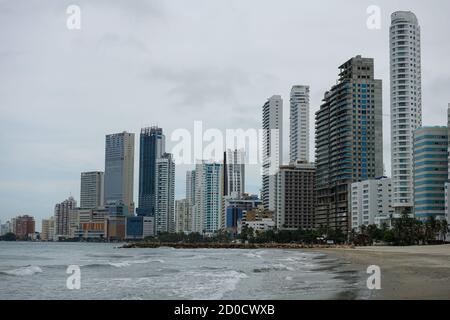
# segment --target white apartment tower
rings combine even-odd
[[[220,229],[221,225],[222,201],[222,171],[223,167],[222,163],[210,162],[204,160],[200,163],[196,164],[195,177],[195,205],[192,219],[193,227],[193,232],[212,234]]]
[[[397,215],[404,212],[412,215],[413,201],[413,132],[422,125],[421,73],[421,55],[420,28],[417,17],[411,12],[398,11],[393,13],[391,17],[390,38],[391,108],[391,152],[393,195],[393,206]]]
[[[309,146],[310,132],[309,127],[310,123],[309,119],[310,101],[310,90],[309,86],[301,85],[292,86],[290,97],[290,163],[292,164],[296,162],[296,161],[309,162]]]
[[[262,142],[262,150],[263,154],[262,159],[263,163],[262,168],[263,173],[262,184],[262,200],[265,209],[275,211],[276,193],[276,175],[282,162],[283,150],[282,146],[283,116],[283,101],[280,95],[273,95],[263,106],[262,111],[263,115],[262,120],[263,137]]]
[[[156,233],[171,233],[175,232],[175,210],[174,206],[175,176],[175,164],[173,160],[172,154],[166,153],[160,158],[156,159],[155,182],[156,180],[155,187],[155,229]]]
[[[383,178],[353,183],[351,187],[351,195],[350,199],[351,203],[351,229],[359,230],[360,227],[364,225],[366,226],[374,224],[380,226],[384,223],[389,224],[390,218],[394,214],[394,210],[392,207],[392,183],[390,178]]]
[[[242,196],[245,192],[245,152],[243,149],[235,150],[228,149],[225,153],[224,162],[224,195],[233,195]]]

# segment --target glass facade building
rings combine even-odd
[[[440,218],[445,218],[445,184],[448,180],[448,132],[447,127],[424,127],[417,129],[414,133],[414,151],[413,155],[414,163],[413,169],[414,185],[414,209],[415,217],[420,220],[426,220],[431,217]]]
[[[156,180],[156,161],[165,153],[165,139],[162,129],[157,127],[152,127],[148,128],[142,128],[140,135],[140,147],[139,170],[139,193],[137,214],[140,216],[152,216],[155,214]]]

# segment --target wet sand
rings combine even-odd
[[[419,300],[429,300],[433,299],[444,300],[450,300],[450,245],[442,246],[385,247],[368,247],[352,249],[321,249],[316,251],[328,254],[328,256],[340,259],[347,270],[359,273],[362,277],[360,292],[357,298],[367,299],[398,300],[408,299]],[[381,270],[381,290],[369,290],[365,285],[365,281],[370,275],[366,273],[370,265],[378,265]]]

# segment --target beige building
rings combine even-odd
[[[50,217],[49,219],[43,219],[42,222],[42,226],[41,233],[40,237],[42,241],[52,241],[54,240],[55,228],[55,221],[54,217]]]

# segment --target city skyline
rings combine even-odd
[[[4,221],[19,214],[29,214],[34,216],[37,222],[51,215],[55,203],[67,198],[70,193],[79,200],[79,175],[81,171],[102,170],[102,142],[105,134],[126,131],[137,133],[144,125],[136,122],[147,121],[151,124],[157,123],[169,133],[176,127],[191,128],[193,120],[203,120],[206,127],[232,127],[236,123],[243,123],[255,128],[260,128],[260,106],[262,101],[273,94],[281,94],[282,98],[287,102],[291,86],[300,83],[308,84],[311,88],[311,117],[318,108],[320,98],[333,81],[335,67],[346,59],[357,54],[375,58],[375,72],[378,78],[383,80],[383,114],[389,114],[389,96],[388,29],[390,13],[398,9],[415,11],[422,27],[423,83],[423,95],[424,125],[446,125],[443,115],[450,97],[444,93],[449,86],[448,61],[439,58],[442,53],[448,52],[446,43],[435,44],[432,39],[446,27],[438,26],[449,21],[439,19],[441,11],[421,10],[422,4],[406,2],[394,6],[386,2],[379,2],[383,11],[382,30],[368,30],[365,25],[367,17],[365,11],[367,4],[357,5],[353,13],[362,17],[358,21],[359,29],[352,30],[351,36],[355,38],[355,48],[343,48],[337,43],[333,52],[333,57],[319,63],[320,52],[313,47],[311,51],[318,53],[319,57],[308,63],[315,67],[320,75],[319,80],[303,62],[295,60],[289,66],[293,71],[282,70],[283,59],[277,57],[278,53],[270,53],[265,58],[274,59],[269,69],[271,74],[266,80],[250,79],[253,85],[249,85],[245,80],[238,78],[243,75],[237,72],[237,76],[227,72],[235,66],[229,60],[223,70],[196,72],[196,68],[205,69],[194,63],[193,70],[184,70],[180,73],[163,70],[152,70],[152,74],[180,88],[179,92],[167,90],[176,96],[187,89],[185,80],[189,73],[197,76],[196,80],[221,78],[224,74],[229,82],[205,87],[205,92],[196,91],[194,96],[184,96],[187,102],[184,108],[193,114],[188,117],[180,117],[181,121],[169,116],[145,116],[146,112],[133,105],[147,105],[151,100],[133,97],[133,93],[142,92],[147,85],[141,86],[137,89],[127,89],[125,96],[116,96],[121,104],[126,103],[122,98],[129,97],[128,106],[133,112],[128,111],[125,120],[119,117],[118,105],[114,103],[108,117],[111,121],[116,116],[120,123],[97,121],[95,128],[88,128],[83,134],[79,133],[85,123],[73,124],[69,123],[56,112],[52,114],[57,125],[50,124],[40,115],[36,115],[36,119],[43,127],[36,127],[36,123],[29,123],[27,118],[19,119],[20,115],[28,113],[31,107],[38,107],[43,111],[50,111],[58,105],[63,110],[77,106],[76,113],[86,111],[92,106],[75,95],[66,95],[60,104],[48,85],[53,82],[43,84],[35,103],[26,104],[26,99],[15,100],[8,91],[9,86],[28,74],[20,70],[9,83],[2,75],[1,81],[4,90],[2,108],[6,117],[2,119],[2,147],[6,156],[2,161],[2,167],[10,169],[2,175],[6,178],[2,182],[2,199],[7,206],[0,214],[0,220]],[[39,61],[49,64],[47,55],[39,54],[34,46],[25,51],[26,43],[14,43],[4,33],[10,48],[14,48],[25,53],[14,58],[6,53],[2,54],[2,62],[14,68],[14,63]],[[97,35],[91,41],[102,39],[101,46],[105,50],[127,39],[126,34],[119,32],[115,37],[97,26]],[[100,91],[95,93],[97,103],[106,99],[105,104],[93,110],[96,115],[105,111],[112,93],[102,89],[110,87],[98,80]],[[389,124],[388,118],[384,118],[384,163],[390,177]],[[354,29],[356,24],[347,24],[334,17],[322,17],[316,16],[313,21],[308,21],[312,26],[325,20],[331,25],[338,21],[344,24],[338,30]],[[57,65],[74,59],[75,64],[84,62],[75,55],[82,54],[85,60],[90,49],[86,51],[69,46],[75,53],[57,61]],[[182,198],[184,193],[183,186],[186,169],[181,166],[177,171],[176,198]],[[83,41],[82,33],[89,33],[89,25],[84,24],[80,34],[74,35],[63,29],[59,35],[68,41]],[[258,170],[249,170],[249,192],[256,194],[260,179]],[[146,54],[139,51],[139,42],[129,40],[124,47],[131,52],[119,52],[129,57],[138,52],[140,58]],[[213,114],[220,112],[221,105],[229,105],[231,117],[225,115],[223,124],[219,125]],[[38,129],[39,133],[33,138],[24,138],[18,130],[22,128]],[[288,109],[284,105],[284,145],[288,145]],[[254,91],[251,95],[243,95],[235,91],[234,84],[244,85]],[[49,54],[48,50],[55,49],[58,55],[67,54],[58,47],[54,48],[52,42],[44,42],[45,54]],[[199,112],[190,108],[198,102],[193,97],[201,97],[200,102],[204,105]],[[285,14],[296,4],[290,3],[277,10]],[[221,100],[221,104],[205,111],[205,106],[216,100]],[[137,173],[135,169],[134,201],[137,204]],[[277,30],[282,38],[290,33],[284,27]],[[173,107],[177,114],[181,109],[172,100],[166,103]],[[104,50],[108,63],[115,62],[117,57],[109,55]],[[30,157],[31,152],[35,153],[33,163],[20,160]],[[64,76],[59,70],[54,70],[50,75],[60,77]],[[55,86],[56,92],[66,92],[68,88]],[[83,74],[69,68],[68,72],[74,72],[78,80]],[[289,149],[284,149],[284,162],[287,163]],[[34,81],[30,80],[22,85],[24,89],[32,85]],[[232,7],[227,7],[226,13],[234,17]],[[45,8],[33,8],[45,16]],[[5,17],[2,23],[11,25],[12,21]],[[18,15],[20,10],[14,7],[12,16]],[[112,69],[123,75],[130,74],[122,70]],[[55,136],[62,136],[64,143],[58,142]],[[33,70],[38,75],[39,65],[34,65]],[[439,61],[439,68],[433,66],[433,60]],[[242,98],[244,102],[236,103],[235,98]],[[314,138],[311,120],[310,137]],[[34,59],[30,58],[29,53],[37,53]],[[66,85],[79,88],[69,81]],[[67,143],[73,144],[73,148],[66,148]],[[19,18],[23,20],[28,8]],[[315,149],[311,142],[310,154]],[[138,154],[136,149],[135,156],[135,168]],[[253,66],[244,72],[251,73]],[[316,8],[304,8],[315,12]],[[268,9],[267,4],[263,4],[263,9]],[[97,70],[101,70],[106,65],[101,65]],[[88,89],[80,86],[81,92]],[[60,149],[64,152],[49,152]],[[46,154],[52,155],[52,159],[47,158]],[[234,88],[227,92],[227,86]],[[224,98],[228,93],[232,98]],[[440,50],[432,49],[439,45]],[[33,144],[34,138],[40,141]],[[247,54],[254,51],[249,48]],[[99,11],[94,13],[103,16]],[[94,55],[92,59],[100,58]],[[13,108],[6,108],[9,104]],[[13,151],[6,152],[6,148]],[[151,108],[150,111],[159,111]],[[248,60],[242,59],[242,63]]]

